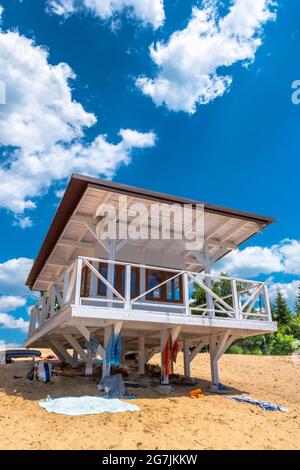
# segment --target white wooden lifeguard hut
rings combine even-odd
[[[214,263],[270,224],[275,219],[191,200],[76,174],[72,176],[26,282],[32,290],[42,292],[40,300],[32,309],[26,347],[50,347],[60,359],[74,366],[80,361],[86,362],[86,374],[91,374],[94,357],[87,344],[93,339],[97,342],[98,352],[103,360],[103,375],[110,374],[110,353],[112,341],[121,340],[121,362],[126,361],[126,353],[137,352],[139,373],[144,375],[146,362],[159,351],[162,359],[162,383],[167,383],[171,368],[165,367],[165,361],[174,346],[184,353],[184,374],[190,376],[190,363],[200,351],[208,345],[213,383],[218,384],[218,361],[231,344],[237,339],[276,331],[277,325],[272,320],[267,288],[263,282],[226,277],[231,291],[222,297],[214,291],[214,283],[222,279],[212,271]],[[163,226],[164,212],[170,206],[178,208],[189,207],[193,214],[187,232],[192,233],[200,219],[203,230],[202,243],[191,247],[187,240],[179,237],[173,212],[173,227]],[[143,237],[104,237],[109,215],[103,213],[103,207],[109,208],[108,213],[114,212],[117,228],[137,230],[137,219],[143,226]],[[153,206],[163,211],[155,217],[160,236],[152,238],[144,236],[150,226],[149,215]],[[194,288],[204,292],[204,303],[196,305],[193,299]],[[141,206],[146,207],[147,214],[137,216]],[[169,230],[168,237],[162,235]]]

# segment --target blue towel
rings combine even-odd
[[[107,361],[111,364],[116,366],[120,365],[121,359],[121,337],[119,334],[116,340],[115,339],[114,333],[114,329],[113,329],[107,345],[106,356]]]
[[[252,404],[258,406],[264,410],[265,411],[277,411],[288,412],[288,408],[284,407],[284,406],[271,403],[270,402],[253,399],[252,397],[246,396],[228,396],[225,398],[229,398],[240,402],[244,402]]]

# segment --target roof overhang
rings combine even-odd
[[[33,288],[50,255],[53,251],[73,215],[77,210],[86,194],[95,190],[125,195],[131,198],[135,198],[169,204],[178,204],[182,205],[187,204],[194,206],[203,205],[205,214],[211,214],[211,218],[216,220],[216,228],[218,224],[218,220],[229,218],[236,222],[238,227],[238,221],[245,221],[248,225],[248,230],[241,231],[235,241],[236,246],[242,243],[259,231],[263,228],[275,221],[275,219],[251,213],[227,208],[189,199],[116,183],[92,177],[77,174],[73,174],[71,178],[53,219],[50,227],[27,279],[26,285]],[[233,249],[233,243],[231,248],[228,249],[219,256],[224,256]],[[219,222],[220,229],[223,224]],[[211,234],[214,230],[210,229]]]

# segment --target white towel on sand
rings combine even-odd
[[[95,396],[65,397],[54,399],[52,399],[48,396],[46,400],[40,400],[39,405],[47,410],[48,412],[73,416],[104,413],[104,412],[113,413],[131,411],[131,412],[140,410],[140,408],[136,405],[128,403],[119,399],[108,399]]]

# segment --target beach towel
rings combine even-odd
[[[109,339],[106,350],[106,360],[107,360],[109,364],[117,366],[120,365],[121,361],[121,338],[120,333],[116,339],[114,333],[114,329],[113,327],[112,332],[112,333]]]
[[[108,398],[112,399],[125,397],[124,396],[126,395],[126,391],[125,386],[122,375],[120,374],[116,374],[111,376],[107,376],[103,378],[99,385],[99,390],[103,390],[107,391],[108,395]]]
[[[41,400],[38,404],[50,413],[63,414],[63,415],[76,416],[94,414],[98,414],[106,412],[111,413],[116,413],[129,411],[132,412],[141,410],[137,405],[127,403],[127,402],[116,399],[109,400],[102,397],[91,396],[71,397],[65,397],[52,399],[49,395],[46,400]]]
[[[253,399],[252,397],[246,396],[226,396],[226,398],[232,399],[240,402],[244,402],[252,404],[258,406],[264,410],[265,411],[277,411],[288,412],[288,408],[284,407],[284,406],[271,403],[270,402]]]

